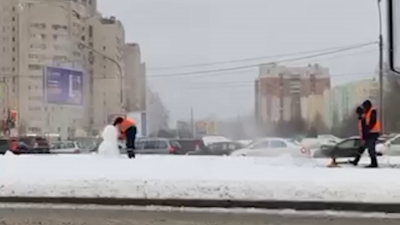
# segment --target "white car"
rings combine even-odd
[[[207,146],[214,143],[225,142],[230,142],[231,140],[225,137],[221,136],[206,136],[202,138],[204,145]]]
[[[52,143],[50,149],[50,153],[55,154],[78,154],[82,153],[89,152],[89,148],[88,150],[87,147],[82,144],[75,142],[70,141],[66,142]]]
[[[266,138],[255,141],[244,149],[240,149],[235,151],[230,154],[233,156],[245,156],[268,157],[277,157],[283,155],[289,155],[293,157],[307,157],[307,158],[311,157],[310,151],[298,144],[292,141],[286,139],[280,138]]]
[[[382,143],[378,143],[376,146],[376,150],[378,153],[382,153],[383,155],[394,156],[400,156],[400,135],[397,135]]]

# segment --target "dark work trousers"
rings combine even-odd
[[[375,166],[377,167],[378,165],[376,149],[375,150],[378,137],[375,138],[375,135],[374,137],[368,138],[366,141],[366,148],[368,148],[368,151],[370,156],[371,162],[371,166]]]
[[[365,151],[366,147],[366,143],[364,142],[359,148],[357,154],[357,156],[355,158],[353,162],[353,164],[357,165],[359,162],[361,158]]]
[[[357,165],[361,158],[363,153],[364,153],[365,149],[368,149],[368,151],[371,161],[371,166],[377,167],[378,165],[376,149],[375,150],[376,146],[377,140],[378,135],[371,135],[371,137],[366,140],[364,146],[360,147],[359,151],[359,155],[354,159],[353,164]]]
[[[137,130],[136,126],[133,126],[129,128],[125,131],[126,139],[126,145],[127,151],[129,158],[131,158],[135,157],[134,152],[135,146],[135,142]]]

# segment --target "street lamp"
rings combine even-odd
[[[384,121],[384,103],[383,78],[384,74],[383,55],[383,24],[382,17],[381,0],[377,0],[379,25],[379,119],[381,122],[382,129],[382,133],[384,133],[385,122]]]

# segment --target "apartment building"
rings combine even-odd
[[[335,122],[339,122],[348,116],[353,114],[357,106],[367,99],[371,101],[374,105],[378,105],[379,103],[378,99],[379,95],[379,84],[377,80],[373,79],[368,79],[366,80],[356,81],[348,83],[343,85],[337,86],[332,89],[331,98],[331,107],[332,111],[336,118],[332,118]]]
[[[125,114],[125,79],[124,51],[125,39],[125,33],[124,28],[121,22],[113,17],[108,18],[104,18],[99,15],[96,17],[89,18],[87,22],[88,26],[88,42],[89,48],[86,48],[86,52],[90,61],[89,72],[89,76],[91,80],[90,96],[94,96],[89,104],[92,111],[88,114],[90,123],[91,130],[95,133],[99,133],[103,128],[107,124],[117,115]]]
[[[324,104],[327,104],[324,99],[325,91],[330,89],[330,79],[329,70],[317,64],[304,67],[287,67],[274,64],[260,65],[259,72],[259,76],[255,83],[256,113],[258,119],[264,123],[275,123],[281,120],[288,121],[297,117],[301,117],[310,123],[319,115],[323,117],[326,116]]]
[[[18,115],[17,126],[22,133],[58,133],[65,137],[71,136],[74,130],[84,124],[83,116],[85,112],[84,104],[72,105],[53,102],[49,104],[46,100],[45,70],[48,66],[61,67],[73,70],[82,70],[83,63],[80,50],[77,44],[85,32],[84,18],[90,17],[94,9],[95,1],[74,1],[38,0],[1,0],[0,5],[1,29],[0,38],[1,48],[0,69],[3,84],[8,87],[7,93],[1,96],[3,102],[8,102],[2,105],[2,120],[6,117],[7,109],[17,110]]]
[[[141,58],[141,54],[139,45],[135,43],[127,43],[124,47],[124,53],[125,75],[125,81],[126,107],[127,111],[132,112],[138,112],[146,110],[146,72],[145,63],[142,62]]]
[[[124,81],[124,66],[123,53],[125,41],[123,24],[114,18],[104,18],[96,11],[97,0],[0,0],[0,120],[7,119],[7,110],[14,110],[18,112],[16,127],[20,133],[33,133],[37,134],[52,133],[60,134],[63,138],[72,137],[77,130],[96,133],[106,125],[111,115],[124,113],[125,104]],[[55,95],[64,95],[54,90],[49,91],[49,71],[51,67],[63,69],[65,73],[78,73],[78,83],[82,86],[76,85],[72,88],[71,78],[68,87],[76,94],[82,98],[74,104],[63,101],[48,101]],[[59,92],[65,91],[62,87]]]

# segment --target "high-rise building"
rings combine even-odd
[[[66,104],[60,100],[59,104],[53,102],[48,104],[45,90],[47,86],[44,74],[48,66],[60,67],[82,71],[83,62],[78,44],[85,32],[85,18],[90,17],[94,7],[85,1],[67,1],[33,0],[29,1],[21,0],[1,0],[0,5],[1,29],[0,38],[1,48],[0,69],[2,81],[7,90],[1,101],[8,103],[2,105],[2,119],[6,118],[8,109],[16,110],[18,114],[17,126],[22,133],[58,133],[65,137],[71,136],[74,130],[85,124],[84,116],[86,107],[82,104],[74,105]],[[83,98],[88,97],[82,94]]]
[[[96,11],[97,0],[0,0],[0,120],[7,119],[9,109],[17,112],[16,126],[21,134],[26,133],[42,134],[47,133],[58,133],[64,138],[73,136],[76,130],[97,131],[109,122],[110,115],[125,113],[124,72],[123,48],[125,43],[124,36],[124,29],[121,22],[112,17],[104,18]],[[60,76],[61,72],[74,79],[49,80],[49,67],[63,68],[52,72],[51,76]],[[73,104],[65,99],[70,97],[81,98]],[[74,77],[70,74],[76,73],[81,74]]]
[[[256,109],[257,118],[264,123],[275,123],[281,120],[288,121],[298,117],[303,119],[310,123],[319,115],[322,117],[325,115],[324,100],[324,94],[325,90],[330,89],[330,77],[328,69],[315,64],[304,67],[288,67],[276,65],[261,65],[259,71],[259,76],[255,83]]]
[[[125,100],[124,85],[125,73],[123,52],[125,41],[125,35],[124,28],[121,22],[117,20],[113,17],[109,18],[98,17],[89,18],[87,22],[88,28],[88,47],[85,47],[85,51],[92,60],[89,70],[89,76],[91,80],[90,96],[94,96],[89,104],[92,111],[89,113],[91,124],[91,130],[97,133],[117,115],[125,114]]]

